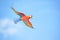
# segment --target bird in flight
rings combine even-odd
[[[29,19],[32,18],[32,15],[28,16],[27,17],[24,13],[16,11],[12,6],[11,8],[16,14],[20,16],[20,18],[14,22],[16,23],[20,21],[23,21],[28,27],[33,28],[33,27]]]

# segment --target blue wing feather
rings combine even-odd
[[[22,20],[20,19],[16,19],[18,20],[14,20],[15,25],[16,24],[20,21]]]

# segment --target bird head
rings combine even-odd
[[[32,18],[32,15],[30,15],[29,18]]]
[[[32,18],[32,15],[28,16],[31,18]]]
[[[32,15],[29,15],[28,17],[29,19],[32,18]]]
[[[30,18],[28,19],[32,18],[32,15],[30,15],[26,17]]]

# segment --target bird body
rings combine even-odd
[[[33,27],[29,19],[33,17],[30,15],[31,16],[26,16],[24,13],[16,11],[13,7],[12,9],[16,14],[20,16],[20,19],[18,20],[22,20],[28,27],[33,28]],[[17,20],[16,22],[18,22]]]
[[[25,20],[29,20],[30,18],[28,16],[24,16],[20,19],[24,21]]]

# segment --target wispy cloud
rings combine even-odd
[[[14,34],[15,34],[19,31],[15,28],[8,28],[6,31],[6,33],[11,35]]]
[[[18,28],[21,28],[21,26],[18,22],[18,24],[14,24],[13,20],[6,18],[2,19],[0,21],[0,34],[2,31],[4,35],[4,33],[7,34],[12,35],[13,33],[13,35],[17,33],[18,32]]]
[[[4,19],[0,20],[0,24],[3,28],[4,27],[7,25],[8,21],[8,19]]]

